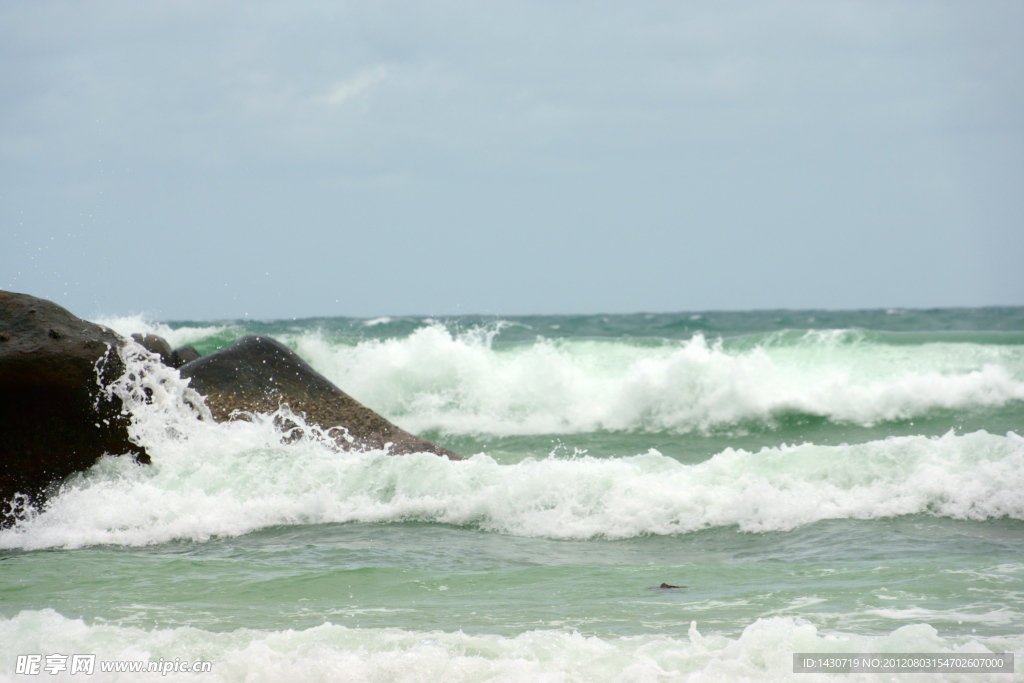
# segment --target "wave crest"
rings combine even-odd
[[[998,406],[1024,399],[1024,350],[1004,347],[938,344],[913,347],[882,345],[842,331],[808,333],[794,343],[782,344],[772,338],[752,348],[733,348],[697,335],[682,343],[662,343],[596,340],[538,340],[530,345],[495,346],[493,330],[475,329],[461,335],[431,324],[405,338],[367,341],[352,345],[338,345],[320,335],[301,335],[293,340],[298,352],[329,378],[364,403],[413,431],[505,436],[616,431],[711,433],[749,422],[770,426],[780,417],[791,414],[819,416],[835,422],[870,426],[879,422],[912,419],[935,410]]]
[[[313,439],[283,445],[271,418],[218,425],[199,421],[187,441],[168,437],[157,447],[152,468],[137,467],[125,458],[105,458],[88,473],[68,481],[42,514],[0,533],[0,548],[77,547],[96,544],[142,545],[180,539],[203,541],[215,536],[233,536],[274,525],[359,522],[386,523],[412,521],[470,526],[513,535],[569,539],[608,538],[680,534],[707,528],[734,526],[747,533],[786,530],[821,520],[843,518],[870,519],[923,513],[960,519],[980,520],[1004,517],[1024,520],[1024,439],[1013,433],[1001,437],[984,432],[936,437],[895,437],[863,444],[826,447],[808,444],[750,451],[728,449],[700,464],[686,465],[653,451],[625,458],[555,457],[502,465],[482,453],[458,463],[426,453],[392,457],[381,452],[340,453]]]

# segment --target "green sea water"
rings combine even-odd
[[[94,653],[102,660],[207,659],[211,672],[152,677],[207,680],[277,680],[284,672],[305,680],[640,680],[829,679],[827,674],[792,674],[793,652],[1007,652],[1024,653],[1024,308],[917,311],[691,313],[586,316],[336,319],[157,323],[137,318],[101,320],[120,332],[155,332],[208,354],[251,332],[283,340],[331,381],[398,424],[468,456],[457,463],[426,454],[340,453],[313,439],[283,444],[270,419],[219,425],[199,422],[183,408],[184,382],[147,365],[162,390],[150,406],[139,406],[136,436],[154,457],[150,469],[113,456],[68,482],[43,513],[0,535],[0,679],[29,680],[15,670],[19,654]],[[938,680],[1004,680],[1006,675],[948,674]],[[919,680],[921,674],[863,675],[864,680]]]

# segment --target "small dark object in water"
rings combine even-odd
[[[681,586],[671,585],[663,582],[659,587],[661,589],[681,589],[685,588],[685,586]]]

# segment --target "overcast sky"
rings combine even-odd
[[[732,309],[1024,305],[1024,1],[642,1],[393,2],[160,0],[4,0],[0,11],[0,287],[53,299],[83,317],[140,313],[163,320],[251,317],[578,313]]]

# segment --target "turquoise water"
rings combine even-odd
[[[248,321],[156,323],[137,318],[102,320],[122,333],[155,332],[208,353],[249,332],[282,339],[336,384],[396,423],[470,457],[455,463],[426,454],[340,453],[315,438],[284,445],[270,418],[219,425],[197,420],[183,400],[189,390],[174,372],[136,358],[141,384],[119,388],[130,403],[148,387],[155,399],[136,406],[135,436],[154,457],[150,468],[113,456],[66,483],[44,512],[0,535],[0,679],[29,680],[14,671],[18,654],[93,653],[106,660],[204,659],[213,663],[211,673],[162,676],[208,680],[278,680],[285,671],[310,680],[639,680],[830,679],[825,675],[790,673],[796,652],[1024,652],[1024,308],[912,311],[723,313],[506,318]],[[922,675],[863,675],[856,680],[919,680]],[[983,680],[985,675],[928,675],[926,679]]]

